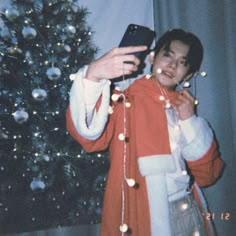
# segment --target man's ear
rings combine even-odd
[[[153,65],[155,56],[155,52],[153,51],[152,50],[149,54],[149,61],[151,65]]]

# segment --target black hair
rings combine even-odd
[[[182,29],[171,29],[168,31],[163,35],[161,37],[157,42],[155,48],[154,47],[155,56],[158,54],[161,49],[168,50],[169,50],[171,42],[177,40],[182,42],[190,47],[188,53],[187,58],[187,62],[190,66],[190,68],[188,72],[188,74],[193,73],[193,74],[199,71],[203,57],[203,48],[202,44],[200,40],[197,36],[190,32],[187,32]]]

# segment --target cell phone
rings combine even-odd
[[[132,53],[140,59],[141,63],[145,60],[146,55],[150,52],[150,47],[155,37],[155,32],[147,27],[145,26],[134,24],[129,24],[127,28],[119,45],[119,47],[134,46],[139,46],[143,45],[147,46],[148,50],[143,52],[140,52]]]
[[[147,55],[150,51],[150,47],[156,35],[154,31],[145,26],[134,24],[129,24],[125,32],[119,45],[119,47],[136,46],[143,46],[143,45],[147,46],[147,50],[143,52],[136,52],[131,54],[133,54],[139,58],[140,62],[140,64],[137,72],[136,72],[131,75],[125,77],[125,79],[133,78],[143,73],[143,68],[145,67],[145,63],[144,62]],[[118,82],[124,79],[123,75],[120,77],[112,80],[112,82]],[[128,61],[124,63],[133,63]]]

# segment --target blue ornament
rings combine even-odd
[[[17,9],[13,7],[11,7],[5,10],[5,15],[8,20],[13,21],[17,18],[18,18],[20,14],[19,13]]]
[[[30,187],[33,191],[34,190],[41,189],[41,190],[45,189],[46,185],[43,181],[39,180],[33,180],[32,182],[31,180]]]
[[[19,109],[12,114],[14,118],[17,123],[22,124],[24,123],[28,120],[29,116],[29,115],[26,111]]]
[[[44,89],[36,88],[38,89],[34,89],[32,92],[32,95],[36,101],[41,101],[45,100],[46,96],[47,98],[47,93]]]
[[[29,26],[24,26],[22,30],[22,34],[25,39],[29,40],[33,39],[37,36],[37,32],[36,31],[33,27]]]
[[[61,76],[61,70],[59,68],[55,67],[50,67],[52,68],[48,68],[46,73],[48,78],[51,80],[56,80],[60,78]]]

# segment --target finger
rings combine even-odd
[[[186,104],[187,106],[187,104],[191,104],[192,105],[194,101],[195,100],[190,99],[183,95],[179,95],[176,100],[176,105],[179,106]]]
[[[141,46],[136,46],[120,47],[115,48],[111,51],[115,54],[118,55],[131,54],[129,53],[141,52],[147,50],[147,46],[143,46],[143,45]]]
[[[135,68],[140,64],[140,60],[136,57],[134,55],[128,54],[130,55],[124,55],[114,56],[111,61],[112,61],[113,65],[113,66],[118,67],[122,67],[125,65],[123,64],[134,65],[135,67]]]
[[[132,63],[137,66],[140,64],[140,60],[135,56],[130,54],[126,55],[121,57],[121,58],[123,62],[124,63],[128,64]]]
[[[188,90],[181,90],[180,92],[180,96],[181,95],[191,100],[194,100],[194,98]]]
[[[188,98],[183,96],[182,96],[178,97],[178,98],[176,102],[177,105],[190,104],[192,104],[190,105],[194,104],[194,100]]]
[[[179,102],[183,102],[187,100],[187,98],[184,93],[180,92],[177,98],[178,103]]]
[[[180,92],[178,97],[179,101],[187,103],[194,103],[195,100],[191,94],[186,91],[182,91],[184,92]]]
[[[138,70],[138,66],[134,64],[126,63],[122,63],[124,64],[120,64],[116,66],[116,68],[125,74],[127,73],[131,73]]]

